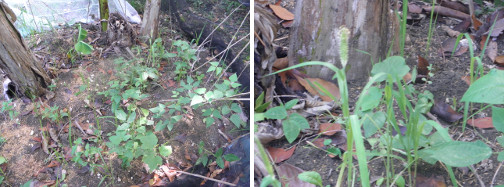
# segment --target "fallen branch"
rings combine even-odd
[[[201,178],[207,180],[213,181],[219,183],[231,186],[236,186],[236,184],[231,183],[220,180],[215,179],[200,175],[187,172],[183,171],[177,171],[175,172],[179,173],[192,176]]]

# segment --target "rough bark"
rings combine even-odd
[[[141,28],[140,32],[142,37],[147,38],[154,38],[158,37],[159,17],[159,12],[161,5],[161,0],[147,0],[145,4],[144,16],[142,21]]]
[[[371,58],[376,63],[380,59],[385,57],[387,50],[387,38],[389,26],[388,22],[389,18],[389,0],[356,0],[334,1],[325,0],[321,1],[302,0],[298,0],[295,10],[295,19],[290,38],[289,58],[291,65],[308,61],[320,61],[329,62],[341,68],[339,60],[339,46],[338,37],[339,27],[344,25],[352,32],[349,41],[349,62],[350,68],[347,74],[347,79],[352,80],[364,78],[368,76],[372,67]],[[335,73],[324,67],[318,66],[314,66],[306,69],[309,76],[330,80]],[[368,52],[371,56],[357,51],[357,49]]]
[[[8,17],[6,13],[9,8],[0,2],[0,67],[14,83],[17,89],[16,94],[30,97],[43,95],[46,91],[47,86],[50,81],[50,79],[43,68],[37,61],[32,53],[24,42],[21,36],[14,26],[12,21]]]

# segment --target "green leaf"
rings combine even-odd
[[[224,157],[223,158],[227,161],[231,162],[240,160],[241,159],[237,156],[233,154],[226,154],[222,156]]]
[[[497,161],[498,160],[500,162],[504,161],[504,151],[502,151],[498,153]]]
[[[226,115],[230,113],[231,111],[231,110],[228,105],[224,105],[223,107],[222,105],[221,111],[223,115]]]
[[[282,126],[284,133],[285,136],[288,142],[291,143],[297,138],[299,134],[301,129],[300,128],[298,124],[294,120],[294,122],[290,120],[284,120]],[[289,117],[288,119],[290,119]]]
[[[147,154],[142,157],[142,161],[148,165],[150,170],[149,172],[152,172],[155,168],[156,170],[158,166],[162,164],[162,158],[154,154]]]
[[[92,46],[82,41],[80,41],[76,43],[74,47],[76,51],[82,54],[87,55],[91,54],[94,49]]]
[[[307,172],[300,173],[298,176],[299,179],[301,180],[317,186],[323,186],[322,181],[322,179],[319,173],[314,171],[305,171]]]
[[[363,117],[363,122],[364,136],[367,138],[375,134],[378,130],[378,129],[382,128],[385,122],[386,118],[386,117],[385,113],[381,111],[376,111],[378,112],[374,113],[369,112],[364,114]]]
[[[489,104],[504,104],[504,71],[492,69],[488,74],[480,78],[470,85],[470,86],[463,96],[461,100],[463,102],[488,103]]]
[[[159,148],[159,152],[162,156],[167,157],[169,157],[172,153],[172,147],[170,146],[161,145]]]
[[[266,120],[265,119],[264,113],[256,113],[258,112],[254,113],[254,122]]]
[[[118,108],[117,110],[116,108],[115,114],[116,118],[120,120],[121,121],[125,121],[127,117],[127,115],[122,109]]]
[[[224,168],[225,167],[224,163],[224,159],[223,161],[222,157],[217,157],[216,160],[217,165],[221,168]]]
[[[370,110],[376,108],[379,104],[381,100],[382,96],[382,90],[377,87],[371,87],[366,94],[363,95],[362,105],[361,106],[361,110],[364,111]]]
[[[199,88],[194,91],[194,92],[198,94],[204,94],[206,92],[206,88]]]
[[[500,142],[498,143],[502,146],[500,147],[504,147],[504,136],[501,136],[496,138],[497,142]]]
[[[87,36],[88,32],[84,29],[82,27],[80,23],[78,26],[78,32],[79,30],[77,41],[82,41],[87,38]]]
[[[285,119],[287,117],[287,113],[286,109],[282,106],[279,106],[271,108],[265,112],[264,117],[265,117],[269,119]]]
[[[261,93],[255,101],[255,106],[257,111],[257,107],[262,105],[264,102],[264,92],[261,92]]]
[[[238,80],[237,74],[236,73],[232,75],[229,77],[229,80],[232,82],[237,82]]]
[[[134,121],[136,118],[136,113],[135,112],[131,112],[129,115],[127,120],[126,123],[130,123],[134,122]]]
[[[191,106],[201,103],[203,103],[205,100],[202,96],[198,95],[194,95],[194,96],[191,100],[191,104],[190,104]]]
[[[296,105],[299,100],[300,99],[294,99],[290,101],[285,104],[285,107],[287,110],[292,108],[292,107]]]
[[[231,106],[231,110],[235,112],[236,113],[241,113],[242,112],[242,108],[236,103],[232,103]]]
[[[202,156],[197,160],[195,165],[198,165],[200,163],[204,166],[206,166],[208,161],[208,157],[205,155]]]
[[[1,156],[0,157],[0,165],[6,163],[7,161],[5,157]]]
[[[297,113],[294,113],[290,115],[287,120],[288,120],[293,123],[297,124],[301,130],[310,128],[309,124],[305,117]]]
[[[239,116],[238,114],[235,114],[231,115],[230,119],[233,124],[237,127],[239,128],[241,126],[242,120]]]
[[[275,177],[271,175],[267,175],[267,176],[263,178],[261,182],[260,187],[267,187],[271,185],[271,186],[276,187],[281,187],[281,185],[280,181],[278,181]]]
[[[375,64],[372,69],[371,74],[374,75],[382,72],[391,75],[395,81],[400,81],[400,79],[409,72],[410,68],[406,65],[405,60],[403,57],[397,56],[391,56],[393,57],[389,57],[382,62]],[[385,77],[383,77],[377,80],[379,82],[385,80]]]
[[[493,151],[482,141],[478,140],[479,141],[471,142],[453,141],[439,144],[430,148],[421,150],[426,155],[430,157],[440,161],[448,165],[456,167],[466,167],[470,165],[475,164],[481,161],[490,157]]]
[[[153,133],[149,131],[145,136],[141,136],[138,138],[142,144],[141,147],[143,149],[152,149],[157,145],[158,139]]]
[[[206,117],[208,118],[204,118],[205,123],[207,128],[211,126],[215,121],[216,120],[212,117]]]
[[[500,108],[498,107],[492,106],[492,119],[493,125],[495,128],[497,130],[504,133],[504,108]]]

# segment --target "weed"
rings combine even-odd
[[[10,116],[8,117],[12,120],[16,118],[19,114],[19,112],[15,110],[14,109],[14,103],[13,105],[12,100],[10,100],[2,102],[2,106],[0,112],[5,112]]]
[[[200,156],[197,161],[195,165],[201,164],[205,166],[209,163],[213,162],[209,160],[209,155],[215,157],[217,165],[221,168],[224,168],[224,161],[232,162],[234,161],[238,161],[239,159],[236,155],[232,154],[227,154],[223,155],[223,148],[219,148],[215,153],[215,154],[205,149],[205,145],[203,141],[200,141],[198,148],[198,153]]]

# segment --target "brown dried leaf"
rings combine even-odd
[[[295,146],[288,150],[286,150],[282,148],[277,148],[271,147],[267,148],[268,151],[272,158],[275,163],[279,163],[288,159],[292,156],[296,148],[296,146]]]
[[[277,167],[277,174],[279,175],[279,179],[281,179],[282,186],[284,186],[288,184],[289,186],[304,187],[315,187],[315,185],[302,181],[298,178],[298,175],[303,172],[305,171],[301,169],[292,165],[285,163]]]
[[[422,11],[423,9],[418,5],[414,3],[408,3],[408,12],[411,13],[419,14],[423,12]]]
[[[456,31],[452,29],[448,26],[444,25],[441,26],[442,30],[443,30],[451,37],[456,37],[461,33],[458,31]]]
[[[42,136],[41,135],[42,139],[42,147],[43,151],[47,154],[49,154],[48,146],[48,142],[49,143],[47,138],[45,138],[43,134],[41,134]]]
[[[324,145],[325,138],[318,138],[312,141],[312,143],[316,146],[320,148],[322,148],[326,145]]]
[[[491,34],[489,35],[493,37],[498,37],[504,30],[504,19],[501,19],[496,22]],[[489,32],[487,32],[484,34],[489,34]]]
[[[461,119],[463,116],[462,114],[458,113],[452,109],[450,105],[447,104],[442,101],[436,101],[434,105],[432,107],[430,111],[431,113],[436,114],[439,118],[443,120],[451,123]]]
[[[493,124],[492,119],[491,117],[482,117],[484,118],[473,119],[469,119],[467,122],[467,124],[475,127],[483,129],[488,128],[494,128]]]
[[[477,19],[474,14],[471,16],[471,17],[473,21],[474,26],[473,24],[473,26],[475,30],[478,30],[479,28],[482,24],[482,22]]]
[[[411,81],[412,76],[411,73],[408,72],[404,77],[403,75],[403,79],[407,84],[410,80]]]
[[[273,67],[279,70],[286,68],[289,64],[289,61],[287,57],[283,57],[285,58],[279,58],[274,62]]]
[[[341,124],[335,123],[321,123],[320,126],[319,133],[322,133],[323,135],[327,135],[329,136],[334,134],[342,129]]]
[[[416,187],[445,187],[447,186],[444,181],[445,180],[439,179],[435,176],[433,176],[429,178],[422,176],[419,174],[417,174],[416,181]]]
[[[498,49],[497,42],[493,41],[489,41],[486,51],[487,56],[493,61],[491,62],[495,62],[496,56],[497,58],[497,53]]]
[[[288,28],[292,27],[293,23],[294,23],[293,20],[287,20],[285,21],[284,21],[281,23],[284,28]]]
[[[428,68],[429,64],[429,63],[426,59],[419,55],[418,56],[417,67],[417,71],[419,75],[423,75],[427,76],[429,72]]]
[[[462,76],[461,79],[462,80],[468,85],[470,86],[471,85],[470,76]]]
[[[494,63],[500,66],[504,66],[504,55],[500,55],[502,56],[497,56],[495,59]]]
[[[480,49],[483,49],[485,45],[485,43],[487,39],[488,35],[484,35],[481,37],[480,44]]]
[[[333,83],[319,78],[308,78],[304,79],[296,75],[295,76],[297,80],[298,80],[301,85],[303,85],[308,92],[313,95],[317,95],[324,101],[333,101],[330,97],[326,95],[322,95],[322,93],[319,93],[318,88],[316,89],[311,86],[308,81],[309,81],[315,86],[316,86],[315,82],[319,83],[319,84],[332,94],[336,99],[340,98],[339,88]]]
[[[276,5],[271,5],[270,3],[269,7],[273,10],[274,14],[278,16],[280,18],[284,20],[292,20],[294,19],[294,15],[291,12],[284,8],[280,6]]]

